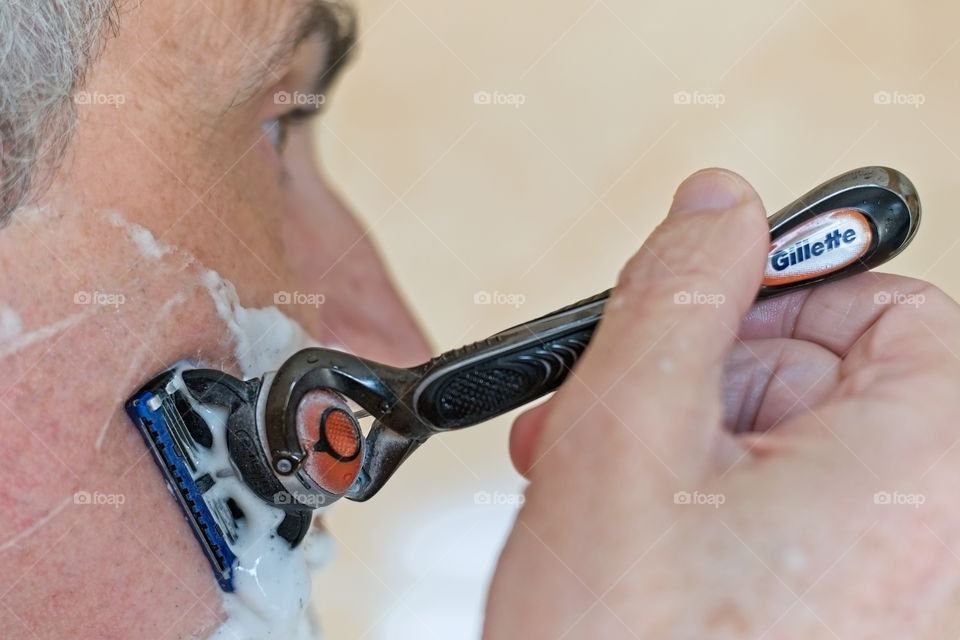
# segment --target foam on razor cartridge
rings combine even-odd
[[[220,587],[227,592],[234,592],[234,574],[239,560],[229,545],[237,543],[237,524],[228,499],[212,490],[216,481],[205,463],[211,456],[214,440],[207,423],[193,411],[177,369],[171,369],[154,378],[128,400],[125,407],[128,414],[140,431],[171,492],[180,504],[186,519],[210,563]]]

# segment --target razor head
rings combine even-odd
[[[125,409],[140,433],[207,559],[222,590],[234,592],[234,579],[245,545],[256,541],[246,539],[246,514],[240,505],[246,502],[238,492],[252,493],[269,506],[284,514],[274,533],[294,547],[303,540],[312,522],[312,511],[298,504],[272,475],[263,455],[257,435],[256,402],[261,380],[241,381],[221,371],[180,366],[166,370],[149,381],[127,400]]]
[[[181,364],[154,377],[128,399],[125,408],[145,442],[208,561],[221,588],[231,593],[249,536],[250,523],[241,505],[251,508],[262,503],[284,513],[274,533],[296,548],[311,526],[313,512],[342,498],[365,501],[378,491],[398,467],[432,432],[412,410],[404,392],[411,391],[420,374],[418,370],[398,369],[339,352],[320,348],[303,350],[287,360],[279,370],[245,382],[216,369],[200,369]],[[358,419],[371,417],[374,422],[365,436]]]
[[[205,468],[203,459],[213,447],[213,434],[206,422],[193,409],[177,370],[168,370],[154,378],[126,402],[125,409],[140,432],[154,460],[162,472],[170,491],[181,506],[187,521],[206,556],[221,588],[228,592],[234,591],[234,571],[237,564],[237,557],[230,546],[237,542],[237,522],[228,499],[221,495],[207,495],[217,480]]]

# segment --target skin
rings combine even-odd
[[[960,413],[960,307],[929,283],[871,273],[751,306],[763,273],[768,240],[763,208],[754,191],[739,176],[716,170],[694,175],[677,192],[670,215],[624,268],[599,330],[570,379],[548,403],[521,416],[511,436],[514,461],[530,480],[525,503],[503,553],[490,594],[485,638],[766,638],[948,638],[958,634],[960,522],[956,515],[955,488],[960,477],[956,416]],[[673,300],[678,290],[723,296],[722,305],[678,305]],[[676,498],[677,492],[700,493],[699,503]]]
[[[267,66],[262,63],[299,18],[306,1],[147,2],[125,8],[118,33],[107,44],[84,89],[126,96],[123,106],[80,105],[77,130],[68,158],[33,211],[21,211],[0,234],[0,301],[19,316],[22,330],[0,342],[0,514],[0,636],[31,638],[181,638],[205,636],[221,619],[219,590],[198,547],[120,405],[148,376],[186,357],[237,372],[234,340],[198,279],[209,268],[235,283],[244,307],[272,306],[276,291],[323,293],[326,304],[282,306],[320,342],[393,364],[408,365],[428,359],[430,349],[391,284],[368,237],[324,181],[315,164],[307,126],[291,127],[287,148],[280,154],[260,127],[291,107],[273,104],[275,91],[312,93],[311,81],[326,65],[325,47],[317,37],[305,42],[296,55]],[[144,257],[125,229],[111,224],[111,211],[150,230],[170,251],[158,258]],[[71,496],[78,490],[123,494],[123,506],[74,505]],[[76,292],[123,294],[120,306],[75,304]]]
[[[598,335],[567,385],[546,404],[517,421],[511,453],[532,484],[490,591],[486,637],[937,638],[956,636],[958,524],[955,517],[957,393],[960,316],[954,303],[925,283],[870,275],[749,308],[761,276],[766,244],[762,207],[749,187],[730,173],[709,173],[682,187],[667,220],[625,269]],[[386,276],[372,245],[317,172],[305,127],[295,127],[281,155],[261,129],[284,112],[271,98],[276,90],[312,92],[308,82],[324,59],[322,42],[307,40],[296,56],[265,64],[306,1],[192,2],[168,0],[129,7],[86,84],[86,91],[126,96],[122,106],[82,105],[70,154],[42,197],[1,232],[0,333],[0,510],[0,630],[14,638],[201,638],[220,622],[219,593],[202,556],[119,405],[145,376],[185,357],[237,372],[234,340],[199,280],[209,268],[234,282],[245,307],[269,306],[279,290],[323,293],[325,305],[283,307],[317,339],[391,364],[413,364],[429,356],[427,346]],[[146,257],[131,240],[129,222],[148,228],[169,250]],[[124,496],[122,506],[75,505],[70,498],[78,489]],[[719,307],[673,305],[678,290],[723,294]],[[875,504],[876,490],[924,495],[921,508]],[[724,496],[721,507],[675,504],[678,490]],[[874,304],[876,291],[923,294],[919,306]],[[123,294],[117,306],[76,304],[77,292]]]

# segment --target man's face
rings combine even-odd
[[[99,95],[122,95],[123,105],[81,105],[82,123],[67,170],[87,209],[113,208],[151,230],[161,241],[183,248],[242,288],[245,305],[273,304],[275,293],[297,283],[304,292],[322,293],[326,304],[317,314],[315,307],[292,306],[286,309],[324,342],[346,345],[387,360],[415,360],[422,356],[422,341],[412,336],[408,317],[401,312],[368,239],[318,173],[309,124],[325,104],[338,60],[333,58],[322,25],[330,23],[321,0],[233,1],[172,1],[142,5],[125,14],[118,38],[110,43],[85,92],[94,103]]]
[[[270,348],[289,325],[245,327],[247,342],[239,345],[236,313],[210,292],[212,272],[235,285],[242,307],[279,306],[321,343],[394,364],[412,364],[427,357],[426,344],[386,276],[369,239],[318,174],[308,126],[314,106],[329,100],[332,60],[322,14],[311,0],[169,0],[123,5],[118,32],[91,71],[78,103],[78,127],[66,160],[35,209],[17,212],[11,225],[0,232],[0,256],[7,279],[0,285],[0,510],[0,574],[0,628],[21,630],[24,637],[187,637],[215,627],[220,611],[216,583],[136,432],[121,413],[121,403],[143,380],[180,359],[191,358],[235,372],[247,353]],[[124,496],[123,505],[77,505],[71,498],[77,490]]]

